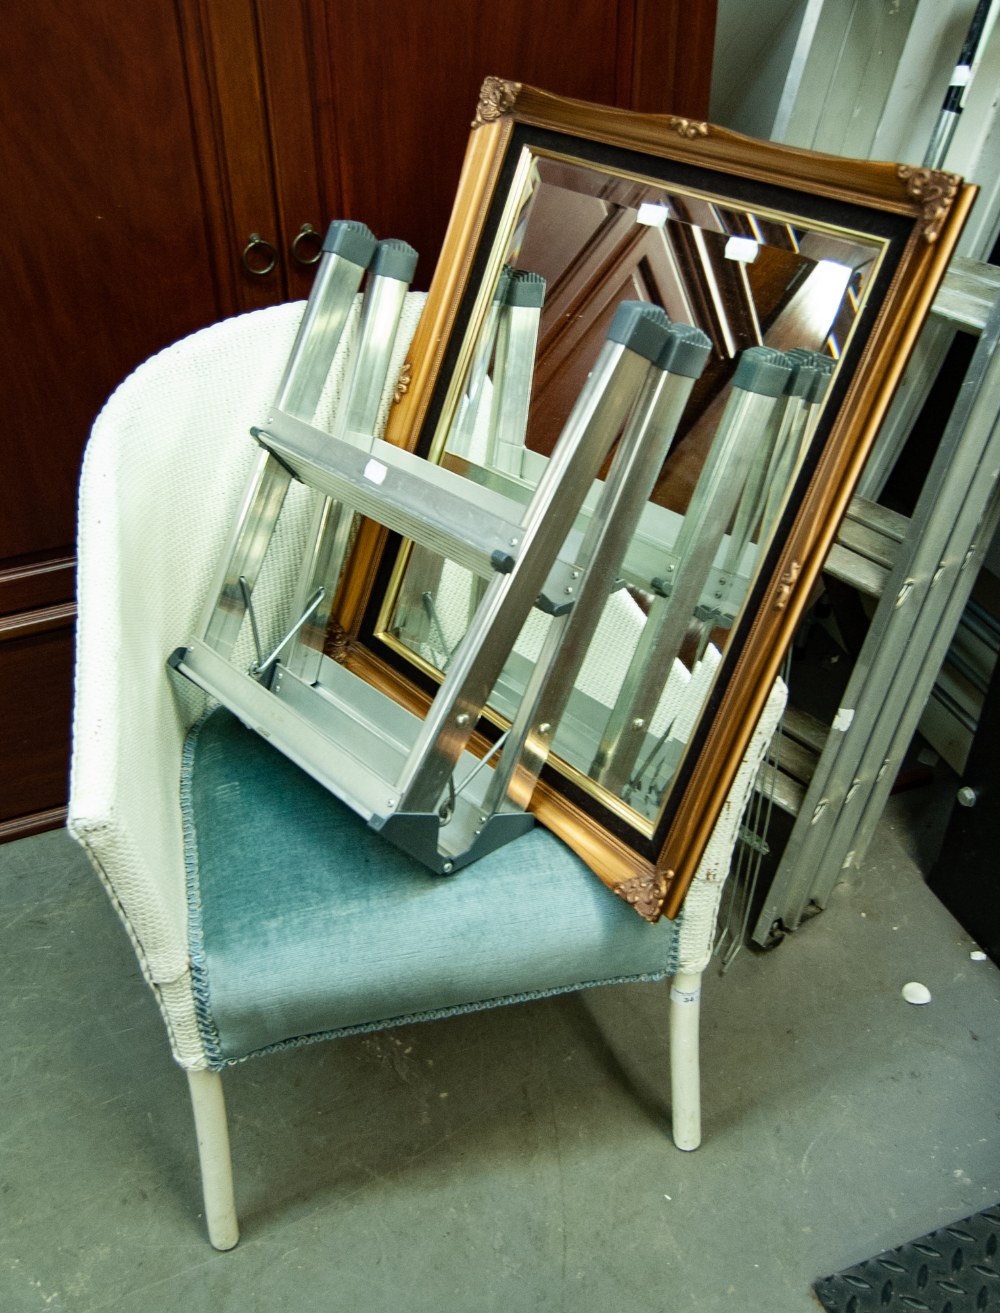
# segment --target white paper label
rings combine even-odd
[[[701,990],[700,986],[694,990],[684,990],[671,986],[670,997],[671,1002],[684,1006],[690,1006],[698,1003],[700,998]]]
[[[960,64],[955,67],[950,85],[956,87],[964,87],[971,81],[972,75],[972,66],[965,64]]]
[[[743,263],[753,263],[758,255],[759,245],[753,238],[734,236],[727,240],[724,254],[727,259]]]
[[[388,471],[388,467],[373,458],[366,463],[363,473],[365,479],[377,485],[381,485],[384,481]]]
[[[641,202],[636,217],[637,223],[653,227],[662,228],[669,216],[669,210],[666,206],[650,202]]]
[[[844,708],[839,708],[837,712],[832,725],[832,729],[841,732],[846,732],[851,726],[855,714],[854,709]]]

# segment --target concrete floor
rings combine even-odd
[[[768,954],[744,951],[724,978],[711,971],[706,983],[703,1048],[705,1144],[695,1155],[677,1152],[667,1134],[665,985],[608,989],[312,1048],[243,1065],[226,1074],[243,1240],[231,1254],[215,1254],[204,1238],[194,1142],[184,1079],[169,1057],[160,1019],[105,896],[66,834],[54,832],[1,848],[3,1017],[0,1309],[4,1312],[268,1313],[527,1310],[799,1313],[814,1309],[812,1281],[1000,1200],[1000,972],[970,958],[971,941],[923,885],[912,823],[898,808],[884,819],[865,868],[837,890],[829,909]],[[928,984],[934,999],[926,1008],[905,1004],[899,989],[913,978]]]

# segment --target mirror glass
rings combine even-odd
[[[810,459],[834,377],[860,322],[887,246],[885,238],[752,204],[525,144],[514,161],[503,206],[427,446],[430,455],[482,489],[527,503],[596,364],[614,315],[625,300],[661,305],[670,321],[698,329],[703,350],[698,377],[669,378],[677,393],[675,418],[649,486],[614,514],[632,515],[627,547],[614,561],[615,576],[590,639],[560,654],[572,678],[561,717],[553,729],[550,761],[579,788],[643,834],[654,834],[694,727],[712,692],[763,561],[781,526],[791,491]],[[402,544],[376,625],[377,638],[433,679],[446,670],[486,586],[483,580],[422,548]],[[489,700],[491,718],[501,731],[513,715],[537,662],[565,617],[550,604],[533,611]],[[579,541],[602,511],[601,494],[614,457],[614,445],[576,523]]]

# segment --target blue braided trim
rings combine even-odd
[[[214,1021],[204,941],[198,855],[198,838],[191,792],[195,751],[199,735],[214,707],[210,707],[188,733],[183,746],[180,797],[184,842],[184,855],[187,892],[189,961],[196,1019],[209,1065],[217,1071],[229,1063],[223,1054],[219,1034]]]
[[[503,1006],[533,1001],[579,991],[593,987],[659,981],[675,973],[666,970],[662,972],[640,974],[587,981],[545,990],[530,991],[501,997],[348,1026],[281,1041],[239,1057],[223,1057],[219,1049],[217,1034],[214,1052],[207,1053],[211,1069],[219,1071],[257,1057],[298,1048],[330,1040],[395,1028],[400,1026],[436,1020],[483,1011]]]

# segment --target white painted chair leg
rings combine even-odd
[[[200,1164],[206,1221],[210,1243],[218,1250],[230,1250],[238,1243],[239,1233],[236,1214],[228,1130],[221,1075],[217,1072],[191,1069],[187,1074],[194,1116]]]
[[[699,1033],[701,986],[701,973],[678,972],[672,980],[670,994],[669,1046],[671,1079],[672,1131],[674,1142],[679,1149],[690,1151],[699,1147],[701,1140]]]

